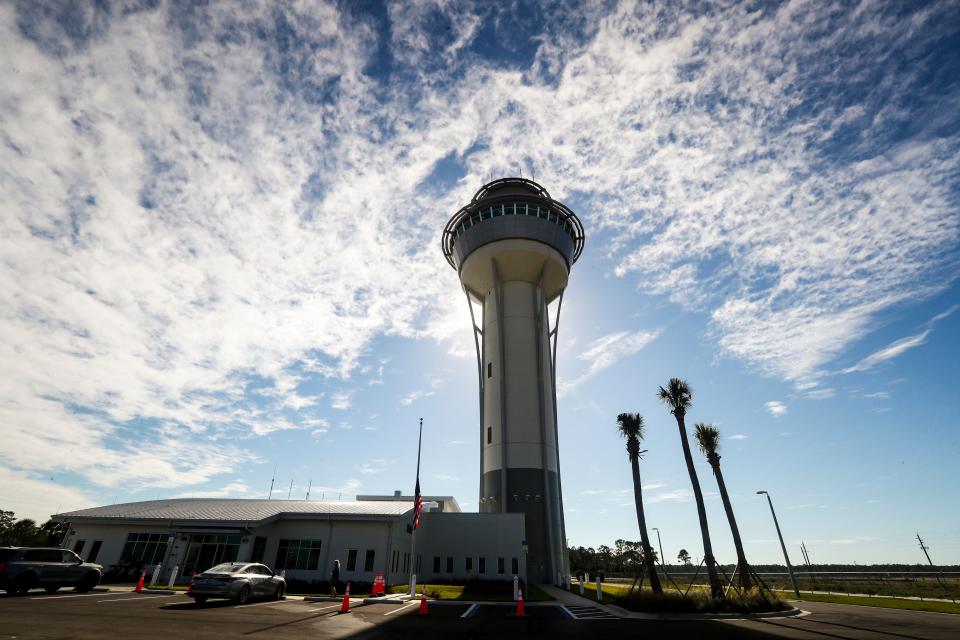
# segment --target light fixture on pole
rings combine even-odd
[[[788,571],[790,576],[794,591],[797,599],[801,598],[793,570],[782,535],[769,493],[766,491],[757,491],[758,496],[759,494],[766,495],[768,502],[778,535]]]
[[[657,532],[658,540],[658,544],[660,551],[660,563],[664,565],[665,561],[659,529],[656,527],[652,527],[652,531],[653,530]]]

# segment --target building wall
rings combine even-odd
[[[317,570],[287,569],[286,578],[316,582],[328,580],[334,559],[341,560],[341,580],[371,583],[376,572],[384,573],[388,584],[406,584],[413,561],[409,556],[411,537],[407,530],[410,515],[370,520],[337,520],[302,518],[283,519],[242,533],[237,561],[250,561],[256,537],[267,538],[262,562],[278,571],[276,561],[281,539],[322,541]],[[417,532],[417,553],[421,559],[420,582],[436,580],[504,580],[512,578],[512,559],[517,558],[520,577],[525,577],[526,566],[521,547],[525,534],[523,515],[518,513],[492,514],[425,512],[422,517],[422,526]],[[103,541],[96,561],[107,569],[119,563],[129,533],[159,534],[165,543],[172,538],[162,559],[161,581],[166,582],[174,566],[183,569],[190,533],[199,530],[199,523],[171,523],[162,525],[80,522],[71,525],[72,534],[65,539],[63,547],[72,549],[77,540],[86,540],[84,551],[88,552],[95,540]],[[354,570],[347,569],[350,550],[357,550],[357,560]],[[368,571],[365,566],[367,551],[374,551],[373,567]],[[237,523],[224,523],[218,531],[236,530]],[[440,572],[433,572],[433,557],[441,557]],[[479,574],[479,560],[485,557],[486,573]],[[504,558],[504,574],[498,574],[498,558]],[[447,557],[453,558],[453,572],[446,572]],[[190,575],[178,575],[178,583],[188,582]],[[472,570],[466,568],[466,557],[472,557]],[[149,577],[152,572],[152,565],[147,567]]]
[[[525,539],[524,515],[520,513],[429,513],[424,515],[422,528],[417,531],[417,553],[422,559],[417,581],[423,583],[437,580],[460,582],[471,580],[512,580],[512,559],[517,558],[519,577],[526,579],[526,559],[522,550],[522,544]],[[504,574],[498,574],[498,558],[504,558]],[[485,558],[486,572],[480,575],[479,558]],[[447,572],[447,558],[453,558],[453,572]],[[434,571],[434,560],[440,557],[440,572]],[[466,560],[472,557],[472,570],[466,570]]]

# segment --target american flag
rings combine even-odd
[[[417,477],[415,489],[415,506],[413,519],[414,521],[414,528],[416,529],[420,527],[420,519],[423,503],[419,481],[419,477]]]

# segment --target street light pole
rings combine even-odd
[[[768,501],[784,556],[795,594],[797,599],[801,599],[801,597],[792,567],[782,535],[769,493],[766,491],[758,491],[755,493],[766,495]]]
[[[657,532],[658,540],[658,544],[660,551],[660,560],[662,566],[665,562],[661,539],[659,529],[656,527],[652,527],[653,530]]]

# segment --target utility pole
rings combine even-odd
[[[305,500],[309,500],[310,493],[312,486],[312,479],[310,479],[308,484],[308,488],[306,493]]]
[[[766,495],[768,501],[784,556],[787,568],[789,573],[796,597],[799,601],[801,597],[793,570],[782,535],[769,493],[766,491],[757,491],[757,494],[762,494]]]
[[[932,561],[928,552],[929,547],[925,545],[919,533],[917,533],[916,536],[920,547],[923,551],[927,559],[930,566],[936,568]],[[938,570],[936,578],[939,585],[946,591],[948,591],[941,581],[940,575],[942,572]],[[957,600],[952,600],[955,602]]]

